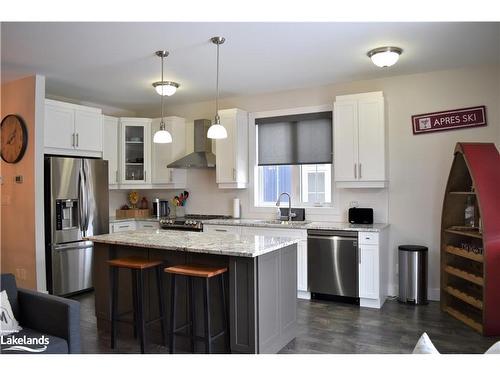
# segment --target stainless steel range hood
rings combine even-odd
[[[211,125],[211,121],[206,119],[194,120],[194,152],[167,165],[168,168],[175,168],[186,169],[190,168],[195,169],[214,168],[216,159],[215,154],[212,153],[212,141],[206,137],[208,129]]]

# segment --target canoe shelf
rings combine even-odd
[[[500,203],[500,156],[494,143],[457,143],[444,197],[441,224],[441,309],[453,317],[485,336],[495,336],[500,335],[500,274],[500,243],[494,239],[500,237],[500,211],[497,207]],[[473,222],[465,220],[465,208],[474,205]]]

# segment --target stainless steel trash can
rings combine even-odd
[[[402,245],[398,247],[399,251],[399,301],[405,303],[421,305],[419,304],[427,304],[427,270],[428,248],[424,246],[414,245]]]

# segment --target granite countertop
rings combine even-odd
[[[390,224],[381,223],[377,223],[369,225],[359,224],[351,224],[347,222],[340,222],[298,221],[293,221],[290,224],[286,223],[283,224],[274,220],[250,219],[213,219],[202,221],[206,225],[218,225],[239,226],[262,227],[277,228],[300,229],[319,229],[332,230],[353,231],[374,232],[378,232],[388,227]]]
[[[152,217],[136,218],[128,218],[118,219],[114,216],[110,216],[109,219],[109,223],[123,222],[126,221],[148,221],[157,222],[159,221],[156,217],[150,216]]]
[[[240,235],[225,233],[212,233],[162,230],[137,230],[131,231],[100,235],[88,237],[87,239],[94,242],[118,245],[142,247],[158,249],[233,256],[248,257],[256,257],[299,242],[299,240],[286,237],[265,236],[257,235]]]

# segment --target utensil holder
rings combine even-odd
[[[180,217],[184,217],[185,215],[185,207],[183,206],[173,206],[172,209],[172,217],[175,218]]]

